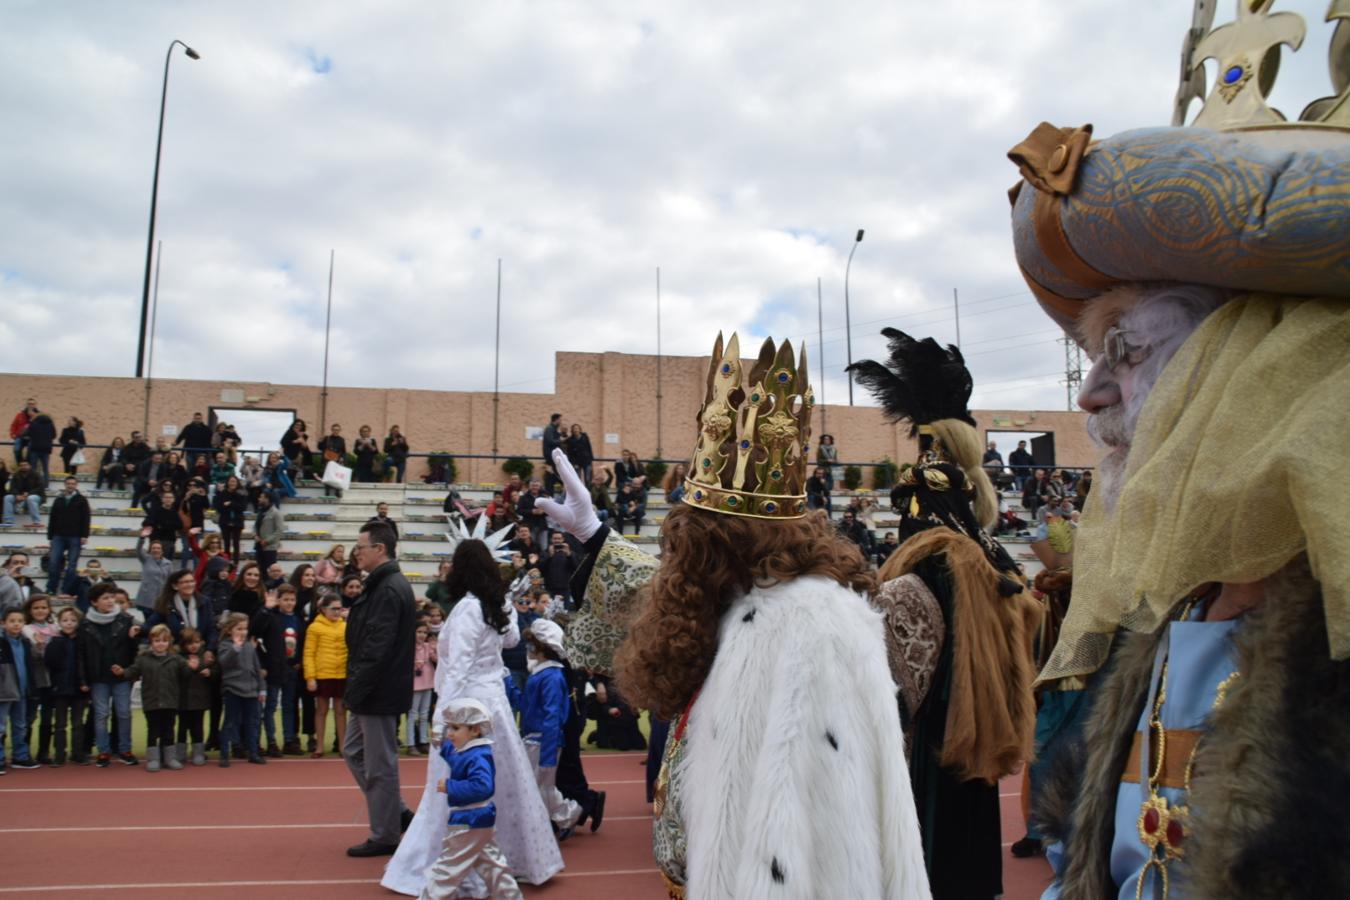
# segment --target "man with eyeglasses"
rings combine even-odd
[[[373,520],[363,525],[353,550],[357,566],[367,575],[363,590],[349,610],[346,632],[348,656],[345,698],[350,716],[343,744],[343,756],[367,803],[370,834],[367,840],[346,850],[349,857],[392,856],[413,815],[400,796],[398,721],[410,709],[412,700],[416,622],[416,606],[413,592],[396,559],[397,538],[387,525]]]

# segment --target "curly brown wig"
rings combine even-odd
[[[765,587],[809,575],[822,575],[856,591],[871,593],[876,583],[856,545],[840,536],[822,512],[815,511],[800,519],[767,521],[706,511],[680,504],[667,515],[661,532],[662,560],[626,639],[615,657],[621,692],[636,706],[648,708],[658,717],[670,719],[680,715],[708,674],[716,653],[719,621],[734,600],[755,587]]]

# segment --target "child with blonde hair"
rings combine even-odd
[[[459,698],[449,702],[444,709],[445,739],[438,750],[450,769],[449,776],[438,783],[437,791],[446,795],[449,808],[449,826],[439,856],[426,873],[426,883],[420,895],[421,900],[444,900],[458,896],[458,890],[470,873],[476,873],[485,883],[490,897],[512,900],[523,896],[494,837],[496,808],[492,801],[495,791],[495,771],[490,734],[492,727],[491,715],[483,704],[471,698]]]
[[[266,693],[264,678],[255,641],[248,637],[249,618],[241,613],[230,613],[224,619],[217,651],[217,659],[221,672],[222,693],[224,704],[224,721],[220,734],[220,767],[229,767],[231,746],[242,746],[247,755],[248,763],[266,764],[259,751],[260,709]]]
[[[173,770],[181,769],[183,765],[174,752],[174,726],[183,682],[195,667],[175,651],[173,636],[167,625],[161,623],[150,628],[148,645],[130,666],[112,665],[111,672],[126,681],[142,681],[141,701],[147,727],[146,772],[158,772],[163,766]]]

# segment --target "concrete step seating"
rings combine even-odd
[[[446,538],[447,523],[441,508],[447,488],[440,485],[356,484],[341,497],[325,496],[323,486],[307,482],[298,488],[298,496],[282,502],[286,530],[278,562],[288,574],[299,564],[321,560],[336,542],[351,548],[362,524],[375,514],[376,503],[386,502],[401,534],[399,553],[405,573],[416,586],[432,583],[439,561],[453,552]],[[96,557],[116,581],[134,594],[139,583],[140,566],[135,549],[144,512],[131,506],[130,490],[95,489],[93,475],[78,476],[92,511],[92,534],[81,556],[81,567]],[[37,559],[47,548],[45,525],[50,502],[62,489],[60,473],[54,473],[43,511],[41,530],[25,528],[26,514],[16,511],[16,525],[0,529],[0,551],[25,550],[34,559],[30,575],[41,583],[46,577],[37,569]],[[659,530],[669,508],[663,497],[655,493],[649,499],[648,514],[638,535],[625,535],[653,555],[658,552]],[[1033,574],[1041,567],[1027,546],[1029,538],[1003,538],[1011,554]],[[462,499],[470,506],[486,505],[497,485],[455,485]],[[839,492],[832,497],[836,517],[854,495],[871,496],[883,505],[890,502],[882,491]],[[875,514],[877,540],[896,529],[898,518],[888,511]],[[246,555],[252,550],[252,514],[248,516],[242,542]],[[1020,496],[1006,496],[1008,506],[1021,516]]]

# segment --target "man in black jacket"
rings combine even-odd
[[[1009,454],[1008,462],[1014,476],[1017,490],[1023,490],[1027,481],[1032,477],[1035,464],[1034,456],[1027,449],[1027,442],[1023,440],[1018,442],[1017,448]]]
[[[190,474],[194,471],[198,457],[209,454],[212,447],[212,430],[204,421],[201,412],[193,413],[192,421],[181,430],[174,442],[174,446],[183,445],[186,452],[185,466]]]
[[[163,452],[156,450],[139,465],[133,487],[134,496],[133,504],[150,513],[157,504],[153,495],[157,493],[160,482],[166,473]]]
[[[44,489],[49,478],[49,460],[57,435],[56,428],[50,416],[43,412],[38,412],[29,424],[25,433],[28,441],[28,459],[42,480]]]
[[[413,815],[400,798],[397,729],[399,717],[410,709],[412,699],[416,622],[416,608],[413,592],[396,559],[396,539],[390,527],[374,521],[362,525],[354,550],[356,564],[368,575],[362,592],[350,609],[346,631],[348,654],[345,698],[350,715],[343,746],[343,755],[356,782],[366,798],[371,835],[365,842],[347,849],[349,857],[391,856]]]
[[[35,472],[27,459],[18,464],[17,470],[9,481],[9,492],[3,499],[3,518],[0,523],[7,527],[13,525],[16,510],[26,511],[30,518],[29,527],[35,528],[40,527],[39,512],[44,493],[45,485],[40,475]]]
[[[57,594],[59,588],[61,594],[73,594],[81,551],[90,536],[91,513],[88,501],[78,490],[78,479],[73,476],[67,476],[64,481],[64,492],[54,500],[50,511],[47,532],[50,549],[47,589],[48,594]]]

